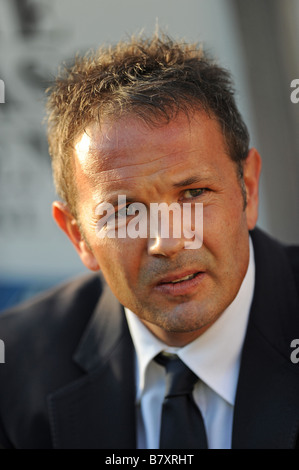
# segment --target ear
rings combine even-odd
[[[243,176],[246,189],[247,200],[246,213],[247,225],[249,230],[251,230],[255,227],[258,217],[259,191],[259,181],[262,163],[261,162],[261,158],[259,154],[256,149],[252,148],[249,152],[247,157],[244,163],[243,172]]]
[[[71,213],[67,205],[59,201],[55,201],[52,206],[52,211],[53,217],[56,222],[60,228],[64,231],[74,246],[81,259],[83,263],[89,270],[96,271],[101,270],[92,251],[86,242],[83,238],[76,220]]]

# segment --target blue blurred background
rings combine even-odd
[[[251,132],[251,145],[257,147],[263,157],[259,226],[286,243],[299,243],[299,104],[290,103],[291,81],[299,76],[299,0],[293,0],[42,0],[0,0],[0,78],[5,83],[5,103],[0,103],[0,311],[68,278],[76,276],[86,271],[68,240],[56,226],[51,217],[51,203],[56,196],[52,181],[50,161],[48,154],[44,118],[44,90],[55,75],[59,64],[75,54],[105,43],[115,42],[143,29],[146,34],[152,34],[157,24],[175,38],[183,38],[187,41],[201,42],[220,63],[231,70],[235,80],[238,104]]]

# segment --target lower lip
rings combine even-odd
[[[165,283],[156,285],[154,289],[160,293],[171,296],[181,296],[188,295],[192,294],[201,283],[205,276],[205,272],[199,272],[194,278],[173,284],[174,283]]]

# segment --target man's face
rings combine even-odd
[[[198,113],[188,121],[185,115],[180,115],[168,124],[162,124],[158,127],[150,127],[133,117],[89,127],[75,145],[75,170],[79,195],[78,212],[82,230],[90,248],[94,263],[100,267],[110,287],[120,302],[134,312],[148,327],[152,332],[169,344],[176,345],[186,344],[197,337],[215,321],[236,296],[247,270],[249,258],[248,230],[254,227],[257,216],[257,191],[259,171],[259,158],[257,152],[250,153],[244,168],[244,178],[249,204],[244,212],[244,201],[235,163],[230,159],[224,137],[218,123],[203,113]],[[164,238],[158,235],[152,238],[98,238],[96,208],[100,203],[116,201],[119,195],[125,195],[128,201],[142,202],[148,210],[151,203],[180,203],[203,203],[203,243],[200,249],[185,249],[184,238]],[[191,273],[195,278],[176,283],[172,282]]]

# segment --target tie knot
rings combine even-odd
[[[166,388],[165,397],[171,397],[183,395],[187,395],[192,393],[195,384],[198,380],[198,377],[184,364],[178,356],[174,355],[170,355],[168,356],[162,353],[155,358],[155,361],[164,366],[166,370]]]

